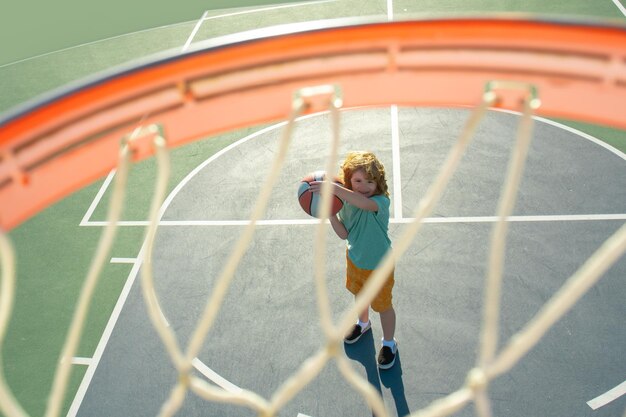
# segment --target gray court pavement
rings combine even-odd
[[[373,333],[344,351],[355,369],[379,390],[391,415],[406,415],[461,387],[476,358],[489,237],[493,222],[477,220],[494,215],[518,118],[515,114],[490,111],[440,203],[397,266],[394,302],[398,316],[399,362],[390,371],[378,371],[374,363],[382,334],[377,315],[373,315]],[[323,167],[330,135],[329,116],[322,114],[301,120],[264,220],[274,221],[260,226],[248,251],[244,257],[216,321],[197,359],[227,381],[230,388],[248,388],[267,398],[325,342],[318,322],[313,277],[313,225],[308,223],[295,198],[299,177]],[[556,216],[540,222],[536,217],[511,223],[505,265],[500,334],[501,346],[518,331],[599,245],[623,224],[625,220],[574,220],[571,215],[626,214],[626,160],[585,138],[546,123],[538,122],[514,215],[519,216]],[[159,228],[154,257],[155,280],[165,316],[184,347],[194,329],[217,276],[243,228],[233,224],[186,224],[181,222],[246,220],[276,151],[281,131],[278,127],[236,145],[190,176],[166,209],[163,219],[182,223]],[[626,259],[622,258],[511,372],[497,379],[489,390],[495,416],[617,416],[626,408],[625,397],[594,411],[585,403],[623,382],[626,339],[623,322],[626,287]],[[399,152],[393,150],[390,108],[343,111],[341,155],[352,149],[368,149],[377,153],[388,170],[392,200],[403,203],[392,210],[391,238],[396,240],[407,227],[402,221],[410,216],[470,113],[466,109],[398,109]],[[79,410],[79,416],[155,416],[176,381],[176,373],[149,321],[136,279]],[[331,361],[317,378],[281,410],[280,417],[371,416],[366,403],[341,376],[335,364]],[[353,301],[343,286],[344,244],[328,230],[327,267],[329,295],[335,320]],[[255,416],[245,407],[208,403],[189,393],[178,416]],[[456,415],[474,416],[473,406],[468,406]],[[392,173],[399,162],[399,179]]]

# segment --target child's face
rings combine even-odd
[[[377,190],[377,184],[374,180],[369,178],[363,169],[358,169],[352,174],[351,181],[351,187],[354,192],[357,192],[369,198],[375,194]]]

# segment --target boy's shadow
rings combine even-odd
[[[379,370],[376,359],[378,353],[376,350],[372,332],[370,331],[363,335],[359,341],[353,344],[344,344],[344,349],[347,357],[360,363],[365,369],[368,381],[382,396],[383,392],[381,385],[390,390],[394,400],[398,417],[409,415],[410,411],[406,400],[402,378],[402,367],[399,348],[397,353],[396,362],[393,367],[387,370]]]

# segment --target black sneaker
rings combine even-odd
[[[355,324],[351,332],[344,338],[344,342],[347,344],[352,344],[358,341],[364,333],[366,333],[371,327],[371,323],[369,320],[366,326],[363,330],[359,324]]]
[[[384,370],[389,369],[395,364],[397,353],[397,343],[395,343],[393,349],[387,346],[383,346],[380,351],[377,360],[379,368]]]

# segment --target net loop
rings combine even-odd
[[[313,112],[325,111],[332,108],[341,108],[343,105],[343,92],[341,88],[338,84],[324,84],[320,85],[304,87],[299,89],[294,92],[292,102],[292,107],[298,107],[301,102],[304,106],[304,111]]]
[[[484,94],[488,99],[494,101],[494,106],[503,106],[506,100],[512,100],[511,107],[524,107],[526,102],[533,111],[538,109],[541,105],[541,100],[539,96],[539,89],[535,84],[520,81],[508,80],[490,80],[485,83]],[[523,93],[520,98],[518,93]]]
[[[127,135],[122,138],[122,146],[126,146],[130,149],[132,156],[134,162],[141,160],[153,154],[160,147],[164,146],[163,142],[165,141],[163,127],[159,124],[139,125],[131,134]]]

